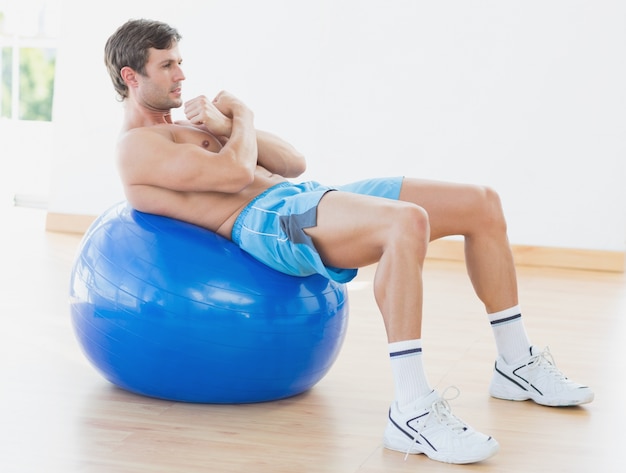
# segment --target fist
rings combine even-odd
[[[200,96],[186,102],[184,106],[184,112],[187,119],[194,124],[199,125],[204,124],[210,132],[217,136],[229,136],[232,126],[230,117],[226,116],[216,105],[215,101],[211,101],[205,96]]]
[[[213,103],[218,110],[228,118],[232,118],[235,114],[244,113],[247,111],[249,111],[245,104],[230,93],[226,91],[222,91],[214,98]]]

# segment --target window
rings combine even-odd
[[[58,0],[23,0],[19,2],[12,0],[0,0],[0,70],[1,74],[0,117],[16,120],[51,121],[56,54],[56,41],[59,31],[59,11]]]
[[[57,44],[60,31],[60,7],[62,0],[0,0],[0,141],[2,148],[0,155],[0,190],[12,193],[15,206],[39,207],[44,209],[47,205],[51,171],[53,141],[52,110]]]

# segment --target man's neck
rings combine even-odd
[[[172,124],[171,111],[155,110],[146,109],[135,104],[126,103],[125,111],[124,130],[129,130],[135,128],[146,127],[165,124]]]

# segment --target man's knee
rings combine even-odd
[[[486,186],[478,186],[477,191],[479,196],[477,217],[481,226],[500,232],[506,232],[507,228],[506,220],[504,214],[500,197],[498,193],[493,188]]]
[[[405,238],[413,240],[428,242],[430,234],[430,227],[428,213],[421,207],[414,204],[399,201],[390,214],[390,221],[396,238]]]

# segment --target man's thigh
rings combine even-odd
[[[317,213],[317,225],[304,230],[312,239],[316,248],[325,264],[338,267],[353,268],[362,267],[377,262],[380,258],[396,209],[410,204],[396,200],[352,193],[339,191],[334,191],[326,193],[319,203]]]

